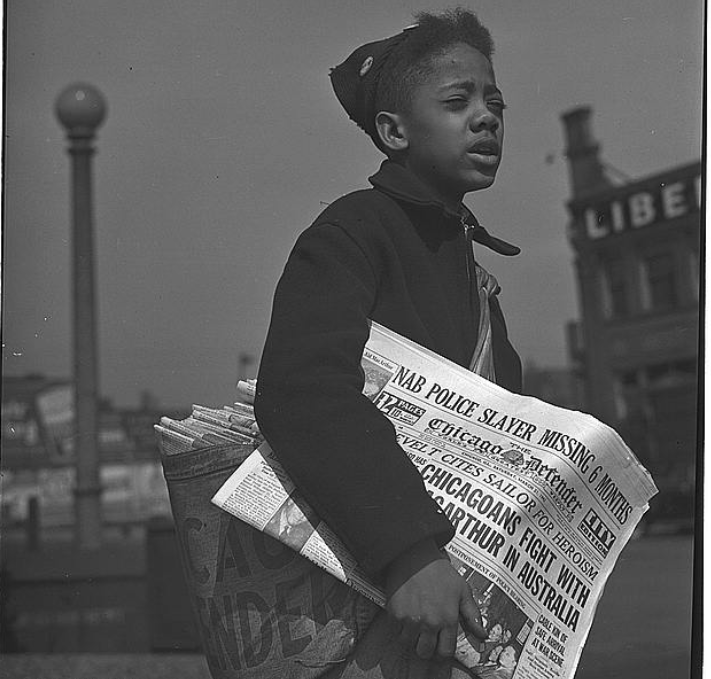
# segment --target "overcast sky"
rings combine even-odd
[[[232,402],[240,352],[259,358],[268,323],[273,290],[294,240],[328,202],[365,184],[380,162],[380,154],[340,108],[330,88],[327,72],[361,43],[390,35],[411,23],[413,10],[444,8],[453,4],[378,0],[258,0],[37,0],[6,2],[6,123],[3,318],[3,374],[43,373],[55,377],[71,376],[69,166],[64,135],[52,112],[55,98],[66,85],[79,80],[95,84],[107,98],[110,113],[98,133],[94,178],[101,393],[121,405],[135,404],[141,391],[149,388],[164,405]],[[565,323],[578,315],[571,249],[566,239],[568,185],[560,113],[583,103],[594,108],[593,128],[605,161],[635,179],[701,158],[701,0],[481,0],[468,4],[491,30],[496,43],[495,72],[508,104],[504,158],[495,186],[466,200],[488,230],[522,247],[517,259],[481,253],[485,263],[500,281],[511,337],[525,361],[544,366],[566,365]]]

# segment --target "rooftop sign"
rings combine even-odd
[[[658,183],[646,182],[638,189],[626,190],[624,194],[619,189],[609,193],[595,202],[582,208],[582,226],[585,237],[590,240],[600,240],[619,233],[644,228],[669,221],[699,212],[701,200],[701,175],[699,166],[690,166],[684,175],[678,172],[659,178]]]

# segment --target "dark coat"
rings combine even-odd
[[[397,443],[393,425],[362,393],[364,378],[360,364],[370,319],[467,368],[476,342],[479,311],[478,296],[468,280],[467,247],[461,216],[445,209],[441,203],[430,199],[414,175],[388,160],[370,180],[375,188],[353,192],[333,202],[297,240],[276,290],[271,323],[260,366],[255,407],[259,427],[307,501],[345,543],[365,570],[375,575],[397,555],[429,536],[442,545],[453,537],[453,527],[427,493],[418,472]],[[507,338],[503,316],[496,300],[491,308],[496,381],[510,390],[521,391],[521,362]],[[519,249],[495,238],[477,225],[473,239],[503,254],[516,254]],[[476,222],[467,210],[467,220]]]

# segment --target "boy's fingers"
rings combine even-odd
[[[419,625],[413,621],[407,621],[402,623],[400,634],[400,640],[402,644],[409,648],[414,648],[416,643],[417,643],[420,631]]]
[[[453,656],[456,649],[457,635],[457,627],[446,627],[440,631],[436,651],[437,651],[437,655],[443,658],[450,658]]]
[[[423,659],[430,659],[433,655],[437,647],[438,637],[437,633],[433,631],[425,629],[421,629],[415,650],[418,656]]]
[[[488,635],[482,624],[481,615],[479,610],[471,595],[467,596],[463,596],[460,605],[460,615],[465,629],[469,631],[479,638],[485,640]]]

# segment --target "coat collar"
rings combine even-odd
[[[473,228],[472,236],[473,240],[485,246],[502,255],[511,256],[520,254],[520,248],[490,234],[478,222],[476,218],[465,205],[461,204],[461,212],[454,212],[433,195],[427,187],[416,177],[404,167],[390,160],[386,160],[382,163],[378,172],[369,178],[370,183],[377,189],[398,200],[419,206],[434,208],[441,212],[449,219],[454,219]]]

